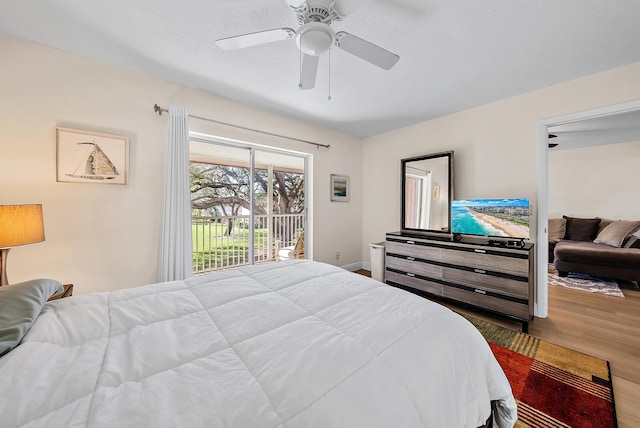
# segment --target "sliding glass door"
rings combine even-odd
[[[194,273],[198,273],[225,268],[295,257],[304,258],[307,201],[305,197],[308,184],[306,171],[308,163],[307,156],[274,149],[238,145],[198,137],[191,139],[191,193]]]
[[[304,258],[304,234],[306,219],[306,189],[305,158],[274,152],[255,150],[255,197],[254,218],[255,255],[256,261],[271,260],[281,260],[289,258]]]

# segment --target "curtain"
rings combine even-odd
[[[193,276],[190,186],[189,163],[189,139],[188,114],[185,108],[171,105],[169,109],[169,120],[165,158],[164,179],[164,191],[162,225],[158,271],[158,282],[186,279]]]

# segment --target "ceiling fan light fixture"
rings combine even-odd
[[[307,55],[315,56],[319,56],[328,51],[335,42],[335,34],[332,28],[327,24],[316,22],[311,22],[302,26],[297,32],[295,37],[296,43],[302,52]]]

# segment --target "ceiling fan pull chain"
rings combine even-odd
[[[328,55],[328,99],[330,102],[332,98],[331,95],[331,48],[329,48]]]
[[[302,79],[302,54],[303,56],[302,50],[299,50],[299,83],[298,87],[301,89],[303,88]],[[302,43],[302,40],[303,34],[300,34],[300,40]]]

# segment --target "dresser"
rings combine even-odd
[[[520,321],[524,332],[528,332],[528,324],[533,315],[534,289],[533,243],[525,243],[523,247],[509,247],[487,244],[478,239],[473,240],[463,238],[455,243],[448,237],[415,235],[398,232],[386,234],[385,251],[385,282],[390,285],[419,291],[442,298],[466,304]]]

